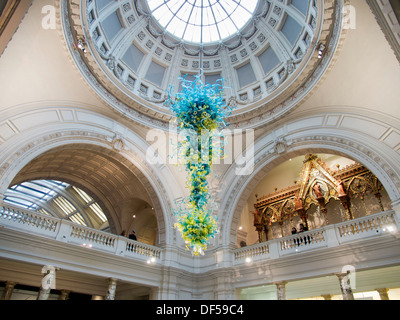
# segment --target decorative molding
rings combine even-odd
[[[330,64],[340,48],[339,43],[343,40],[342,23],[342,8],[344,0],[330,0],[326,1],[318,0],[317,7],[311,8],[318,11],[316,29],[312,31],[314,37],[306,49],[308,51],[296,57],[288,51],[283,76],[277,79],[275,86],[280,82],[280,87],[275,87],[265,90],[264,79],[251,88],[246,99],[237,99],[239,107],[228,120],[236,128],[252,128],[269,123],[282,116],[297,106],[302,99],[310,93],[329,69]],[[130,119],[148,127],[155,127],[166,130],[171,116],[169,112],[162,104],[165,100],[151,98],[153,87],[141,74],[135,75],[135,82],[145,82],[150,92],[146,95],[140,94],[140,84],[133,87],[124,85],[125,80],[119,85],[119,73],[115,74],[103,66],[102,60],[117,49],[105,55],[96,49],[98,47],[90,40],[92,27],[85,20],[88,7],[93,8],[93,2],[80,7],[82,3],[80,0],[68,0],[69,5],[80,9],[71,13],[66,4],[61,6],[63,20],[62,22],[65,38],[74,62],[93,91],[112,107]],[[257,30],[256,34],[247,39],[241,39],[242,44],[231,52],[227,47],[221,47],[219,55],[230,55],[235,51],[241,57],[240,52],[247,48],[247,42],[251,43],[262,35],[265,40],[264,30]],[[87,40],[90,50],[85,54],[73,50],[72,45],[77,37],[81,37]],[[314,49],[321,41],[326,44],[327,50],[324,59],[318,59]],[[144,33],[143,43],[147,43],[152,37],[160,48],[165,41],[159,40],[145,28],[140,32]],[[136,21],[138,28],[150,19],[144,19],[145,15],[139,12],[138,16],[142,22]],[[264,41],[263,45],[258,47],[256,54],[268,45],[268,41]],[[77,15],[80,11],[82,16],[70,18],[71,14]],[[181,50],[183,44],[179,43],[175,50]],[[255,87],[260,88],[253,99]],[[228,80],[234,82],[231,78],[235,74],[231,72]],[[258,17],[257,24],[261,21],[265,17]],[[180,58],[173,63],[182,64]],[[242,95],[246,91],[242,90],[237,92]],[[286,10],[293,10],[289,6],[285,6]],[[283,44],[280,50],[287,50]],[[310,31],[307,24],[304,30]],[[116,81],[110,81],[114,76]],[[167,51],[172,47],[165,47]],[[238,63],[244,63],[241,59]]]
[[[27,12],[32,4],[33,0],[8,0],[10,1],[5,1],[6,3],[4,8],[0,16],[0,58],[3,53],[12,37],[19,27]]]
[[[396,15],[389,0],[382,0],[378,1],[374,0],[366,0],[369,6],[374,15],[376,20],[385,36],[391,47],[395,55],[400,63],[400,23],[399,21],[400,17]]]

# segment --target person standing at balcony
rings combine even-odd
[[[129,235],[129,239],[137,241],[137,238],[134,230],[132,230],[132,231]]]
[[[300,222],[299,233],[303,232],[308,231],[308,228],[303,225],[305,224],[301,223]]]
[[[292,232],[291,230],[292,235],[297,234],[297,230],[296,227],[292,227]],[[301,245],[300,244],[299,238],[297,238],[294,240],[297,246]]]
[[[304,224],[302,223],[300,223],[299,233],[300,233],[308,231],[308,227],[304,226]],[[305,244],[310,243],[311,243],[311,239],[309,235],[308,236],[303,238],[301,241],[303,241],[304,238],[304,240]]]

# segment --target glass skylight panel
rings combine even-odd
[[[98,204],[99,203],[93,203],[93,204],[89,206],[92,211],[100,218],[102,222],[106,222],[108,220],[101,208]]]
[[[87,204],[93,201],[93,198],[88,195],[87,193],[80,189],[74,186],[72,188],[74,189],[85,202]]]
[[[9,203],[9,204],[24,208],[26,209],[35,210],[39,207],[38,206],[30,201],[16,197],[8,196],[7,195],[4,199],[4,202]]]
[[[14,187],[16,188],[11,189],[18,193],[23,194],[25,195],[39,200],[45,197],[47,195],[43,193],[35,190],[26,186],[22,185],[18,185]]]
[[[76,211],[76,209],[68,200],[61,196],[58,197],[54,199],[54,204],[58,205],[65,215],[68,215]]]
[[[81,214],[77,213],[72,216],[68,219],[75,223],[82,225],[87,226],[87,225],[84,219]]]
[[[210,42],[219,41],[232,35],[239,32],[251,18],[257,6],[258,0],[147,0],[152,14],[159,24],[172,34],[187,41],[194,42],[201,42],[205,43]],[[201,31],[203,31],[203,40],[201,37]]]
[[[11,187],[7,190],[4,198],[4,202],[24,209],[33,210],[46,215],[53,216],[57,216],[53,210],[48,211],[41,207],[45,202],[49,203],[48,209],[49,207],[51,210],[52,203],[61,209],[60,212],[64,214],[66,218],[75,223],[82,225],[87,226],[84,217],[88,218],[87,214],[95,215],[103,223],[108,221],[108,220],[101,208],[90,195],[81,189],[64,182],[53,180],[34,180],[15,185]],[[59,195],[60,191],[62,193],[68,194],[76,200],[79,198],[83,200],[86,206],[80,208],[75,207],[71,202],[61,195]],[[71,189],[66,189],[70,187],[71,186]]]
[[[52,180],[36,180],[24,182],[20,184],[12,186],[7,190],[5,196],[4,201],[9,203],[26,209],[33,210],[38,210],[41,202],[47,202],[54,198],[57,194],[57,188],[64,189],[69,186],[68,184],[63,182]]]
[[[40,185],[32,182],[24,182],[24,183],[17,185],[11,187],[10,189],[21,194],[23,194],[27,196],[38,200],[42,200],[46,201],[51,198],[50,194],[51,190]]]
[[[61,188],[65,188],[69,186],[69,184],[65,182],[54,180],[42,180],[40,181],[45,181],[49,183],[59,187]]]
[[[46,210],[42,208],[41,207],[38,211],[37,209],[38,212],[46,215],[50,216],[50,213]]]

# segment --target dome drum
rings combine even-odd
[[[292,109],[298,100],[303,98],[322,76],[335,51],[341,31],[341,3],[335,6],[335,2],[311,0],[305,6],[303,1],[260,0],[251,18],[240,31],[224,39],[207,43],[197,43],[179,39],[161,26],[151,13],[146,0],[109,2],[100,0],[86,1],[70,0],[67,6],[61,4],[62,9],[70,19],[63,19],[64,34],[72,28],[70,50],[76,63],[93,89],[102,95],[107,103],[127,116],[144,124],[167,128],[171,114],[164,104],[166,93],[171,87],[179,91],[179,77],[186,75],[191,76],[203,71],[203,82],[212,82],[221,77],[225,79],[226,87],[224,94],[227,102],[237,105],[229,121],[239,127],[250,123],[256,125],[261,118],[264,123]],[[82,38],[87,44],[87,52],[77,52],[72,45]],[[318,59],[317,46],[323,42],[327,48],[325,59]]]

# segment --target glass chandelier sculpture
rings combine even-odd
[[[215,84],[202,84],[200,71],[193,81],[186,80],[185,77],[181,78],[182,90],[174,95],[169,92],[169,98],[166,103],[176,118],[178,132],[181,138],[178,145],[179,159],[183,160],[187,173],[187,186],[191,194],[174,213],[177,219],[175,226],[181,233],[187,245],[187,249],[191,246],[193,255],[204,254],[210,239],[214,237],[218,230],[217,222],[213,214],[213,207],[210,203],[211,198],[207,179],[212,171],[212,165],[216,157],[221,158],[223,154],[219,139],[224,129],[227,125],[225,121],[231,110],[225,103],[222,95],[223,89],[223,79],[218,80]]]
[[[187,173],[187,186],[190,192],[189,197],[183,201],[181,207],[174,212],[177,219],[175,226],[181,233],[188,249],[192,247],[192,255],[202,255],[212,237],[213,239],[218,231],[218,225],[213,213],[213,207],[210,202],[211,198],[207,179],[212,171],[213,160],[223,154],[215,137],[222,134],[223,130],[227,125],[225,121],[230,112],[230,108],[225,103],[223,97],[224,82],[222,78],[214,84],[202,84],[202,59],[204,24],[204,12],[207,8],[204,4],[204,0],[195,2],[200,10],[200,71],[193,81],[186,80],[186,76],[180,79],[183,89],[174,96],[170,90],[166,103],[175,116],[179,135],[184,138],[178,143],[179,157],[183,160]]]

